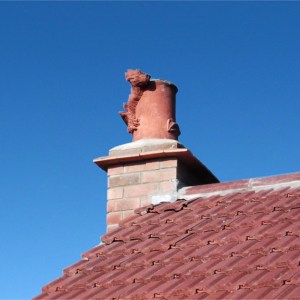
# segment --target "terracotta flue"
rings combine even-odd
[[[131,92],[128,99],[128,104],[124,103],[125,112],[119,112],[122,118],[128,127],[128,132],[132,134],[134,141],[153,138],[178,140],[180,133],[179,127],[176,121],[176,94],[178,90],[174,84],[163,80],[150,80],[151,76],[139,70],[128,70],[125,76],[131,85]]]

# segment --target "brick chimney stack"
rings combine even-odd
[[[181,187],[203,184],[215,183],[219,180],[197,159],[193,156],[191,152],[177,141],[180,131],[175,119],[175,96],[178,88],[169,82],[161,80],[150,80],[150,76],[140,71],[129,70],[126,74],[126,78],[132,86],[128,101],[124,106],[125,112],[119,112],[133,138],[133,142],[110,149],[108,156],[98,158],[93,161],[108,173],[107,211],[107,229],[111,230],[117,227],[120,221],[133,214],[135,209],[152,204],[156,205],[162,202],[173,202],[177,200],[177,192]]]

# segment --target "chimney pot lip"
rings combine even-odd
[[[169,81],[161,79],[150,79],[150,82],[155,82],[157,84],[163,84],[168,85],[173,88],[174,88],[177,94],[178,91],[178,87],[173,83]]]

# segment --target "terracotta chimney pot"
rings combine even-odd
[[[169,139],[178,140],[178,136],[180,135],[180,130],[178,125],[176,122],[176,94],[178,90],[174,84],[163,80],[150,80],[151,76],[138,70],[129,70],[126,74],[126,79],[130,82],[132,86],[128,101],[128,104],[124,104],[125,112],[120,112],[121,116],[128,127],[128,132],[133,135],[133,142],[142,139]]]

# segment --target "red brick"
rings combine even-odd
[[[177,190],[176,186],[176,182],[174,181],[168,180],[170,181],[166,181],[160,182],[160,191],[163,192],[172,192]]]
[[[114,199],[118,199],[123,197],[123,187],[116,187],[114,188],[109,188],[107,192],[107,196],[108,200]]]
[[[114,187],[122,186],[126,186],[140,183],[140,173],[135,173],[131,174],[124,174],[120,175],[110,176],[108,180],[108,184],[109,188]]]
[[[127,211],[122,211],[122,219],[124,219],[134,214],[134,210],[125,210]]]
[[[107,173],[109,175],[114,175],[123,174],[124,172],[124,166],[122,165],[114,165],[116,166],[112,166],[108,168]]]
[[[150,205],[151,203],[151,197],[149,196],[145,197],[142,197],[141,199],[141,203],[140,207],[144,207]]]
[[[120,200],[108,200],[107,203],[107,212],[112,212],[117,211],[116,206],[117,206],[117,202],[123,199],[118,199]]]
[[[147,184],[143,184],[131,186],[128,186],[124,187],[124,197],[133,197],[144,196],[154,192],[158,191],[158,184],[156,183],[151,183]]]
[[[122,212],[120,211],[118,212],[109,212],[107,215],[107,222],[108,226],[110,224],[118,224],[122,219]]]
[[[151,162],[147,162],[145,168],[145,170],[158,170],[160,167],[160,162],[158,161],[149,161]]]
[[[110,200],[107,203],[107,210],[108,212],[119,211],[125,211],[131,209],[133,209],[132,210],[137,208],[140,207],[140,199],[138,198],[124,198],[126,199]]]
[[[120,226],[117,224],[109,224],[111,225],[107,225],[107,232],[113,231],[114,230],[118,228]]]
[[[127,173],[137,172],[144,171],[145,167],[145,163],[138,162],[140,163],[134,163],[126,164],[124,168],[124,172]]]
[[[177,167],[178,165],[177,159],[173,158],[174,159],[170,159],[162,160],[160,163],[160,168],[168,168]]]
[[[174,179],[176,178],[176,169],[174,168],[170,168],[168,169],[163,169],[155,171],[146,171],[142,173],[142,183],[154,182],[158,182],[163,181]]]

